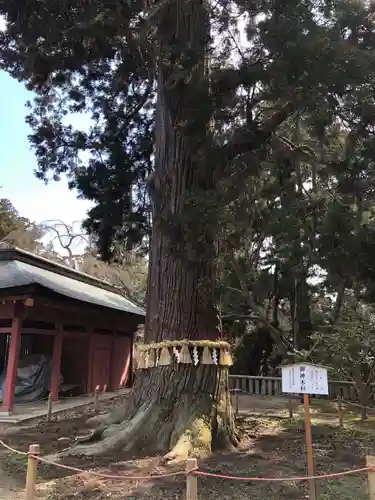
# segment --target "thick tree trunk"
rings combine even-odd
[[[150,453],[165,453],[168,460],[184,460],[189,456],[204,456],[216,449],[228,449],[237,443],[237,438],[228,385],[228,371],[220,366],[200,364],[195,367],[191,365],[173,365],[140,371],[137,375],[128,406],[117,408],[112,414],[91,418],[90,425],[96,428],[84,441],[93,441],[89,444],[81,445],[68,451],[67,455],[83,455],[87,456],[100,455],[109,451],[131,451],[135,453],[143,451]]]
[[[216,340],[218,335],[218,318],[214,302],[216,251],[215,221],[207,216],[205,201],[215,187],[213,171],[205,160],[205,148],[211,112],[201,111],[208,99],[208,86],[205,71],[206,48],[210,31],[205,4],[200,0],[191,0],[186,2],[168,2],[158,16],[159,63],[158,70],[158,97],[156,115],[156,136],[155,171],[150,182],[150,193],[153,205],[153,231],[151,243],[147,314],[145,332],[145,343],[182,339]],[[75,448],[74,453],[89,455],[100,454],[109,449],[146,450],[150,452],[166,452],[171,459],[184,459],[190,454],[205,454],[214,448],[236,444],[236,434],[228,384],[228,369],[214,365],[174,365],[140,370],[137,374],[129,405],[108,417],[96,419],[92,422],[100,427],[90,438],[101,437],[100,441],[89,446]]]

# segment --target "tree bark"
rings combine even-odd
[[[153,229],[151,243],[145,335],[145,343],[176,339],[193,339],[216,340],[218,335],[218,317],[214,301],[216,254],[216,240],[215,221],[207,215],[204,200],[215,187],[214,174],[205,157],[204,147],[209,137],[209,123],[212,113],[202,112],[202,103],[208,100],[208,86],[205,65],[206,51],[210,30],[205,4],[200,0],[185,2],[168,2],[158,14],[157,29],[159,55],[156,121],[155,170],[149,183],[153,210]],[[97,443],[77,447],[69,453],[88,455],[101,454],[109,449],[144,450],[151,452],[165,452],[170,459],[184,459],[190,454],[200,455],[208,453],[215,447],[227,447],[236,443],[236,433],[228,383],[228,369],[214,365],[175,364],[138,371],[128,406],[104,418],[100,417],[90,422],[99,427],[90,434],[90,439],[101,438]]]

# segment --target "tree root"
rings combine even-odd
[[[87,420],[86,425],[87,427],[92,428],[100,427],[115,424],[119,424],[126,419],[128,409],[126,405],[114,408],[112,412],[107,414],[95,416]]]
[[[151,411],[151,405],[139,410],[133,418],[120,424],[113,424],[108,427],[101,427],[96,433],[95,431],[85,438],[80,439],[80,443],[93,441],[93,436],[102,438],[98,441],[87,445],[80,444],[68,450],[64,456],[88,456],[92,457],[113,451],[129,451],[137,447],[142,435],[143,430],[148,428],[147,422]]]
[[[134,389],[132,396],[132,404],[116,410],[112,414],[96,417],[88,422],[90,427],[97,427],[86,435],[78,438],[78,444],[63,453],[62,456],[81,456],[92,457],[112,452],[130,451],[135,454],[141,452],[164,454],[167,461],[180,462],[190,456],[205,457],[213,451],[225,449],[230,450],[239,443],[226,377],[221,378],[221,372],[215,372],[216,368],[204,365],[197,368],[193,378],[181,377],[192,373],[190,368],[185,368],[186,374],[180,369],[174,373],[172,368],[165,372],[165,377],[157,381],[159,393],[147,379],[143,379],[143,385]],[[202,382],[206,384],[206,390],[201,390]],[[172,375],[177,378],[171,380]]]
[[[68,450],[63,455],[68,456],[97,456],[105,453],[117,451],[139,452],[146,449],[150,452],[163,453],[170,450],[165,456],[166,461],[175,463],[186,460],[190,456],[202,458],[207,456],[215,449],[232,449],[237,441],[235,428],[225,427],[223,418],[215,411],[213,415],[207,415],[198,404],[192,411],[191,405],[184,405],[178,404],[171,410],[163,405],[150,404],[139,409],[137,413],[130,419],[119,424],[113,424],[106,427],[102,426],[98,429],[91,432],[86,436],[79,438],[79,444]]]

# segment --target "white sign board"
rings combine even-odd
[[[282,367],[282,392],[296,394],[328,395],[328,382],[327,369],[316,365],[311,365],[302,363],[302,364],[287,365]]]

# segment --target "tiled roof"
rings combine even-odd
[[[0,249],[0,289],[12,288],[36,284],[46,288],[64,296],[84,302],[116,310],[144,316],[146,311],[121,295],[108,283],[78,272],[66,267],[17,249],[4,251]]]

